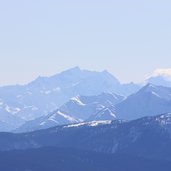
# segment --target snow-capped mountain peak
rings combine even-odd
[[[169,69],[158,69],[153,72],[154,73],[150,75],[152,76],[149,76],[145,82],[147,83],[151,83],[159,86],[164,86],[171,87],[171,68],[167,68]]]
[[[171,77],[171,68],[166,68],[164,69],[157,69],[153,72],[153,76],[166,76]]]

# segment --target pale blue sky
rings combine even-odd
[[[146,75],[150,73],[157,68],[171,68],[171,0],[143,0],[139,1],[135,0],[87,0],[85,1],[77,0],[1,0],[0,2],[0,85],[23,83],[28,82],[39,75],[51,75],[71,67],[78,66],[84,69],[88,69],[100,71],[107,69],[123,82],[136,81],[140,81],[144,79]]]

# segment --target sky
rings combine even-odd
[[[17,0],[0,0],[0,85],[17,84],[21,84],[26,83],[34,79],[40,75],[45,76],[53,75],[66,69],[78,66],[84,69],[100,71],[107,70],[117,77],[122,82],[140,82],[155,70],[162,68],[171,68],[171,9],[171,0],[143,0],[139,1],[135,0],[88,0],[84,1],[76,0]]]

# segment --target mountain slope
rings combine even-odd
[[[15,116],[15,112],[16,113],[21,109],[17,108],[14,108],[10,107],[0,99],[0,130],[3,131],[11,131],[9,130],[14,129],[18,127],[18,126],[23,124],[24,122],[24,120],[19,117]]]
[[[21,132],[34,131],[32,130],[44,129],[55,126],[60,125],[68,124],[86,121],[87,120],[91,121],[94,120],[104,120],[104,119],[108,120],[112,120],[116,119],[116,117],[114,113],[114,107],[113,107],[111,112],[111,106],[115,106],[118,103],[122,101],[124,97],[123,97],[119,95],[106,93],[102,93],[102,94],[95,96],[77,96],[72,98],[58,109],[51,113],[46,116],[41,117],[32,121],[30,121],[26,123],[17,129],[17,131]],[[110,113],[106,113],[107,109],[109,111],[110,109]]]
[[[137,120],[127,122],[119,120],[111,121],[98,121],[88,122],[56,127],[45,130],[38,131],[29,133],[19,134],[0,133],[0,150],[6,150],[21,149],[34,148],[45,147],[49,146],[53,147],[76,148],[76,149],[92,151],[103,153],[120,153],[120,154],[137,156],[150,159],[163,160],[171,160],[171,114],[164,114],[162,115],[142,118]]]
[[[115,107],[111,106],[109,107],[107,107],[92,115],[88,118],[89,121],[93,121],[106,120],[115,120],[116,118]]]
[[[145,85],[143,88],[136,93],[127,97],[124,101],[117,105],[116,106],[116,116],[121,119],[134,119],[139,118],[145,116],[149,116],[156,115],[158,114],[171,112],[171,88],[167,87],[157,86],[150,84]]]

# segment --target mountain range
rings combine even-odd
[[[24,132],[36,130],[40,129],[44,129],[55,126],[82,122],[87,120],[91,121],[96,120],[104,120],[108,119],[112,120],[116,119],[115,112],[115,105],[120,102],[124,99],[124,97],[119,95],[106,93],[102,93],[102,94],[95,96],[77,96],[72,98],[58,109],[51,113],[45,116],[43,116],[34,120],[30,121],[27,122],[17,129],[20,132]]]
[[[98,121],[86,122],[68,125],[55,127],[43,130],[26,133],[15,134],[13,133],[0,133],[0,151],[19,150],[39,148],[48,147],[70,148],[75,149],[95,152],[109,154],[119,154],[131,156],[136,156],[152,160],[167,160],[171,161],[171,113],[159,115],[158,116],[144,117],[136,120],[130,121],[121,120],[109,121]]]
[[[9,171],[13,170],[20,171],[48,171],[46,170],[75,171],[85,170],[96,171],[111,171],[116,170],[121,171],[130,170],[149,171],[153,170],[158,171],[171,171],[171,88],[169,79],[162,75],[153,76],[141,84],[130,83],[128,84],[121,84],[116,78],[106,71],[98,72],[83,70],[77,67],[49,77],[40,77],[28,84],[11,86],[0,87],[0,170]]]
[[[170,107],[170,88],[168,83],[169,81],[165,76],[154,76],[146,80],[147,85],[131,83],[127,84],[122,84],[112,75],[108,71],[99,72],[83,70],[77,67],[76,67],[50,77],[39,77],[35,80],[25,85],[20,85],[0,87],[0,131],[28,131],[47,128],[58,125],[74,123],[86,121],[99,120],[128,119],[134,119],[145,116],[171,112]],[[159,82],[163,85],[162,86],[158,84]],[[162,77],[162,81],[158,78]]]
[[[135,84],[122,85],[116,78],[106,71],[100,72],[82,70],[76,67],[63,72],[50,77],[39,77],[35,80],[25,85],[19,85],[0,87],[0,120],[4,126],[3,125],[1,131],[10,131],[17,128],[26,122],[49,114],[57,109],[65,103],[71,98],[77,96],[91,96],[98,95],[102,93],[109,93],[122,94],[127,95],[138,90],[140,86]],[[10,121],[9,117],[15,118],[16,122]],[[127,91],[123,88],[126,87]]]
[[[132,120],[146,116],[153,116],[158,115],[162,113],[166,113],[171,112],[171,88],[167,87],[157,86],[150,84],[148,84],[142,88],[137,92],[131,95],[126,98],[115,94],[103,93],[97,96],[77,96],[72,98],[58,109],[48,115],[40,117],[32,121],[27,122],[20,127],[15,131],[20,132],[25,132],[49,128],[54,126],[61,125],[76,123],[88,121],[113,120],[117,119]]]

